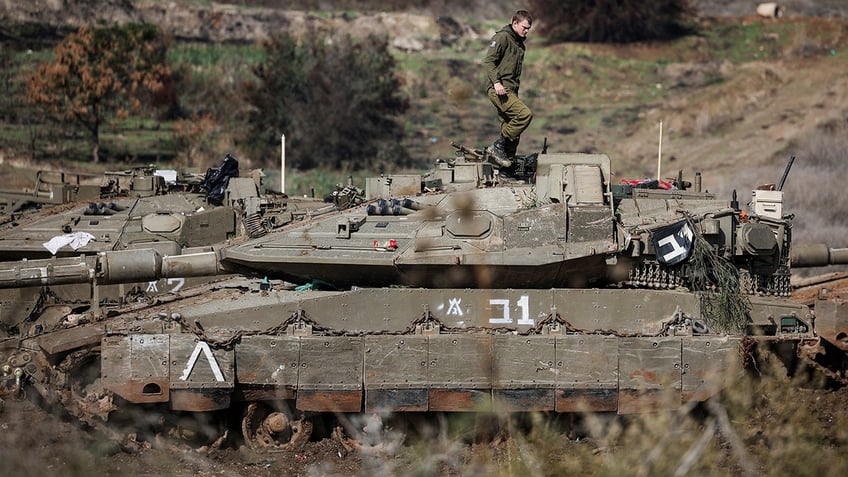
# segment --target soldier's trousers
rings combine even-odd
[[[531,110],[519,98],[515,93],[508,91],[507,95],[501,96],[497,95],[493,87],[490,87],[487,92],[490,100],[497,110],[501,126],[501,135],[506,139],[517,144],[521,134],[528,127],[532,120],[533,116]]]

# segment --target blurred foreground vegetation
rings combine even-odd
[[[789,376],[785,367],[773,357],[763,357],[754,373],[727,377],[726,390],[704,403],[678,406],[670,395],[667,410],[621,416],[598,414],[564,415],[542,414],[455,416],[440,424],[429,420],[422,439],[419,428],[398,456],[367,455],[363,456],[363,470],[398,475],[583,476],[726,476],[731,475],[762,476],[842,476],[848,472],[848,460],[841,457],[848,443],[848,410],[844,409],[847,389],[827,390],[821,378],[802,372]],[[487,429],[496,429],[493,434],[486,434]],[[428,426],[440,426],[441,432]]]

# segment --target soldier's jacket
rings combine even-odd
[[[491,88],[495,82],[500,81],[505,88],[514,93],[518,93],[525,49],[524,39],[518,36],[509,23],[492,37],[484,63],[488,79],[486,89]]]

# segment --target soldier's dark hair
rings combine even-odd
[[[512,23],[518,22],[522,22],[520,21],[527,20],[532,26],[533,20],[532,14],[525,10],[519,10],[515,12],[515,13],[512,19]]]

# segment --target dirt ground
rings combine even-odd
[[[230,448],[208,451],[202,448],[165,438],[153,443],[145,443],[136,451],[122,450],[122,445],[107,438],[96,431],[85,429],[71,418],[62,418],[27,400],[6,400],[0,419],[0,457],[3,463],[2,475],[83,476],[89,475],[132,476],[161,475],[185,476],[244,475],[265,476],[296,475],[357,475],[362,466],[360,456],[347,452],[337,441],[331,440],[310,443],[301,452],[283,452],[265,455],[255,454],[245,447]]]

